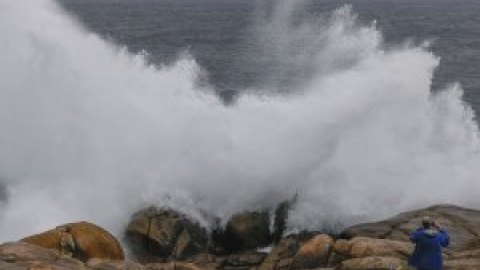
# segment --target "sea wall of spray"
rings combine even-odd
[[[206,226],[210,224],[204,213],[225,218],[240,210],[274,206],[279,202],[298,193],[298,200],[290,212],[289,229],[315,228],[327,222],[349,222],[377,219],[396,212],[435,203],[453,203],[478,207],[480,162],[478,129],[469,106],[462,101],[462,88],[456,84],[436,94],[430,92],[433,71],[440,61],[424,46],[401,45],[386,49],[376,25],[360,25],[351,7],[343,7],[327,17],[301,20],[288,14],[302,12],[302,2],[276,3],[272,11],[255,30],[260,44],[268,44],[258,50],[279,71],[256,89],[247,89],[232,105],[224,105],[212,91],[195,85],[201,69],[192,58],[185,54],[170,66],[153,66],[146,63],[143,56],[130,54],[123,48],[87,31],[50,0],[0,0],[0,180],[8,200],[0,203],[0,241],[12,240],[67,222],[87,219],[120,234],[131,213],[143,206],[151,204],[170,206],[185,212]],[[281,77],[285,84],[274,82]]]

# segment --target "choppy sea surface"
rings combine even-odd
[[[255,52],[256,46],[251,44],[252,31],[259,15],[259,9],[264,5],[268,5],[276,1],[233,0],[59,0],[70,12],[74,14],[93,31],[118,43],[127,46],[133,53],[146,52],[152,62],[157,64],[166,63],[177,57],[179,52],[186,50],[193,54],[198,63],[207,70],[210,83],[214,85],[217,91],[227,95],[265,82],[265,78],[272,80],[282,81],[287,74],[279,73],[275,74],[278,63],[262,62]],[[431,42],[431,47],[436,56],[441,57],[441,63],[435,74],[433,82],[433,90],[453,82],[460,82],[465,91],[464,99],[474,107],[475,111],[480,112],[480,15],[480,3],[476,0],[350,0],[322,0],[308,2],[308,14],[299,14],[299,16],[323,16],[344,5],[352,5],[360,20],[367,24],[375,22],[384,35],[385,42],[395,45],[407,42],[418,43]],[[285,86],[285,91],[296,91]]]

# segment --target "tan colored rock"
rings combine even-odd
[[[157,263],[147,264],[146,267],[149,270],[212,270],[214,269],[202,268],[201,268],[196,265],[192,263],[178,262],[172,262],[168,263]]]
[[[291,267],[293,260],[292,258],[285,258],[278,260],[275,265],[275,268],[273,269],[280,270],[289,270]]]
[[[327,266],[331,252],[333,248],[334,243],[334,239],[330,236],[325,234],[321,234],[314,237],[302,245],[294,257],[292,263],[292,269],[312,269],[317,268],[323,266]]]
[[[350,253],[351,241],[341,239],[336,241],[334,245],[332,254],[329,260],[329,264],[332,265],[338,265],[343,261],[347,259],[350,259]]]
[[[377,239],[365,237],[356,237],[351,240],[337,240],[333,249],[333,254],[330,260],[330,265],[337,265],[344,261],[355,258],[378,257],[388,257],[397,258],[403,260],[407,260],[413,251],[414,246],[412,243],[385,239]]]
[[[459,259],[455,260],[449,260],[444,262],[444,269],[447,270],[479,270],[480,268],[480,257],[476,257],[478,258]]]
[[[226,256],[224,257],[223,266],[227,267],[243,267],[248,268],[260,265],[263,261],[266,258],[267,254],[259,252],[251,251],[246,251],[248,252],[244,252],[232,255]]]
[[[65,255],[70,255],[75,258],[85,262],[92,258],[96,258],[116,260],[124,260],[124,252],[119,242],[109,232],[94,224],[86,222],[79,222],[75,223],[71,223],[60,226],[55,229],[27,237],[20,241],[30,243],[45,248],[54,249]]]
[[[451,237],[450,247],[445,251],[452,252],[480,248],[480,242],[478,237],[480,234],[480,211],[477,210],[459,207],[452,205],[437,205],[428,208],[402,213],[392,218],[380,222],[361,224],[348,228],[342,233],[342,237],[350,239],[359,236],[384,239],[388,239],[408,242],[410,233],[421,225],[421,221],[424,216],[429,216],[433,219],[437,220],[448,229]]]
[[[414,245],[410,243],[406,242],[383,239],[376,239],[364,237],[356,237],[350,241],[349,257],[356,258],[360,258],[373,256],[380,257],[394,257],[403,259],[407,259],[413,251]]]
[[[145,270],[148,269],[143,266],[143,265],[136,263],[127,261],[111,260],[106,260],[98,259],[94,258],[96,259],[90,259],[86,264],[87,267],[97,270],[115,270],[119,269],[126,270]]]
[[[342,270],[369,270],[373,269],[378,270],[389,270],[393,269],[398,270],[404,269],[402,270],[408,269],[408,265],[407,261],[398,258],[386,257],[366,257],[364,258],[356,258],[347,260],[342,262],[339,269]]]
[[[25,266],[21,266],[14,263],[10,263],[6,262],[0,260],[0,269],[11,270],[27,270],[29,269]]]
[[[42,233],[33,235],[22,239],[21,241],[37,245],[38,246],[50,249],[53,249],[58,251],[65,255],[69,255],[71,256],[76,248],[76,244],[74,240],[72,235],[60,229],[56,229],[48,231]]]
[[[85,269],[82,263],[76,259],[65,257],[56,250],[39,247],[39,246],[24,242],[14,242],[10,243],[5,243],[0,246],[0,269],[13,270],[19,269],[40,270],[81,270]]]
[[[449,256],[448,257],[449,260],[461,259],[480,258],[480,249],[472,249],[474,250],[469,250],[458,252],[453,253]]]
[[[203,254],[199,254],[189,257],[189,258],[186,262],[195,264],[196,265],[201,268],[208,269],[220,269],[225,263],[225,259],[221,257],[218,257],[212,254],[204,253]]]
[[[346,256],[349,256],[350,254],[350,249],[352,242],[347,240],[341,239],[336,241],[333,248],[335,253],[338,254]]]
[[[8,262],[14,262],[22,260],[24,261],[35,260],[51,261],[55,261],[62,258],[61,254],[57,251],[44,248],[39,248],[35,245],[23,242],[11,242],[0,245],[0,260]]]
[[[289,268],[291,263],[293,259],[292,259],[298,251],[300,245],[298,240],[294,237],[288,237],[281,240],[270,252],[258,268],[260,270],[275,270],[285,268]]]

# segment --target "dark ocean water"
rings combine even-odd
[[[151,61],[156,64],[172,62],[183,51],[189,51],[200,65],[206,70],[208,79],[218,92],[227,96],[241,89],[253,87],[270,75],[272,67],[258,61],[250,42],[252,29],[258,14],[259,1],[246,0],[78,0],[59,0],[67,10],[74,14],[91,30],[121,45],[125,45],[132,53],[147,52]],[[400,44],[407,41],[418,43],[425,41],[432,41],[432,51],[441,58],[441,63],[435,74],[433,85],[434,90],[453,82],[460,82],[465,91],[464,99],[473,106],[478,115],[480,108],[480,3],[476,0],[355,0],[351,1],[337,0],[309,1],[309,16],[319,16],[330,13],[334,10],[346,4],[351,4],[362,22],[367,24],[374,20],[383,33],[387,44]]]

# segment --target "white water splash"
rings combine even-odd
[[[0,209],[0,241],[12,240],[71,221],[89,220],[120,234],[131,213],[143,206],[154,203],[182,210],[206,225],[202,212],[225,217],[239,210],[271,206],[298,193],[298,199],[289,221],[291,228],[315,228],[329,220],[356,217],[375,219],[404,210],[435,203],[454,203],[478,207],[479,148],[478,133],[471,109],[462,102],[460,86],[455,85],[438,94],[430,94],[430,84],[438,59],[423,47],[404,46],[393,49],[384,49],[380,32],[373,26],[360,26],[348,7],[336,11],[321,27],[316,20],[293,25],[286,14],[299,6],[283,7],[265,28],[281,25],[272,45],[276,49],[267,57],[286,57],[280,62],[309,71],[297,86],[293,95],[258,95],[254,92],[275,92],[275,89],[258,89],[241,96],[233,106],[224,106],[214,94],[196,87],[195,81],[200,69],[190,57],[182,57],[173,66],[155,67],[147,65],[142,56],[129,55],[126,51],[84,30],[49,0],[0,0],[0,176],[8,191],[8,200]]]

